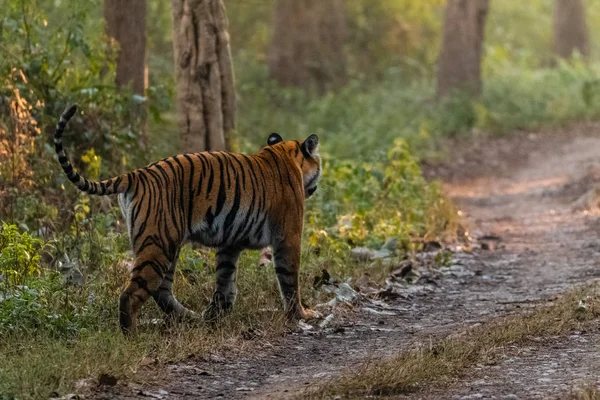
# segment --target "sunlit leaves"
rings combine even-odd
[[[86,176],[90,179],[97,180],[99,176],[101,163],[101,158],[96,154],[93,148],[86,152],[81,156],[81,160],[86,164]]]
[[[26,232],[20,233],[17,226],[4,223],[0,229],[0,275],[5,282],[0,281],[0,285],[5,284],[12,286],[21,285],[29,276],[40,276],[41,270],[39,263],[40,255],[39,253],[42,247],[42,241],[32,237]]]
[[[404,246],[408,246],[413,236],[434,236],[443,234],[453,216],[450,203],[443,199],[441,192],[424,180],[416,160],[403,140],[397,139],[390,148],[386,159],[378,162],[337,161],[333,159],[326,159],[323,170],[323,177],[315,199],[308,202],[310,208],[307,227],[309,242],[314,245],[338,246],[336,242],[348,245],[381,245],[388,237],[397,236]],[[441,221],[433,225],[432,221]]]

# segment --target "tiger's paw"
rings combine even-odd
[[[321,314],[315,310],[300,308],[297,312],[297,318],[300,319],[307,321],[309,320],[316,319],[321,317]]]

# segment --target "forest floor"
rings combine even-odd
[[[449,266],[435,271],[423,270],[417,282],[397,292],[395,297],[378,301],[364,296],[354,302],[352,310],[339,311],[328,326],[296,329],[275,340],[253,339],[247,349],[225,352],[168,366],[167,371],[153,378],[151,371],[135,380],[93,392],[91,398],[176,398],[277,399],[293,397],[317,385],[323,387],[340,375],[355,373],[367,362],[376,363],[381,359],[488,322],[500,316],[518,314],[538,305],[552,302],[562,293],[600,278],[600,217],[597,208],[600,183],[600,137],[588,134],[599,130],[600,126],[581,124],[570,128],[567,132],[522,133],[503,139],[490,139],[450,145],[450,161],[424,166],[426,176],[443,180],[446,192],[461,210],[464,225],[472,239],[472,250],[454,252]],[[600,329],[592,328],[549,337],[534,338],[520,345],[507,345],[494,363],[476,363],[455,378],[442,384],[434,381],[398,398],[448,398],[455,399],[500,398],[539,399],[570,398],[582,384],[597,383],[600,371]]]

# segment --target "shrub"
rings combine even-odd
[[[3,223],[0,233],[0,274],[4,282],[4,285],[12,287],[23,284],[29,278],[33,276],[40,276],[41,272],[40,262],[40,251],[43,245],[41,240],[33,238],[27,233],[19,233],[17,226]]]
[[[450,229],[455,220],[455,213],[450,203],[444,197],[435,184],[426,183],[416,159],[409,151],[406,142],[398,138],[388,152],[386,160],[376,162],[340,161],[325,156],[322,181],[316,199],[309,201],[308,224],[310,244],[323,243],[324,237],[329,237],[328,244],[341,250],[345,246],[356,246],[361,245],[378,246],[391,237],[397,237],[401,246],[405,248],[409,247],[413,239],[423,237],[436,238],[445,234]]]

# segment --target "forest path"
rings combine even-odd
[[[492,141],[492,145],[479,144],[470,149],[458,168],[454,167],[447,173],[441,170],[439,175],[445,175],[445,191],[466,214],[472,226],[476,231],[501,236],[503,248],[480,259],[499,276],[504,270],[504,279],[493,289],[492,298],[504,291],[529,302],[547,299],[577,285],[588,283],[600,277],[599,261],[600,247],[600,221],[598,209],[600,197],[600,137],[589,135],[600,131],[596,124],[578,126],[560,134],[519,136],[502,140]],[[568,336],[541,339],[524,346],[511,346],[496,365],[478,365],[449,388],[428,388],[409,398],[488,399],[564,399],[574,395],[581,386],[599,383],[600,363],[600,329],[575,333]]]
[[[599,131],[599,126],[573,127],[569,134],[515,135],[508,139],[497,139],[455,148],[451,163],[424,167],[427,175],[443,178],[446,191],[458,204],[473,238],[494,235],[500,238],[494,249],[455,254],[452,267],[431,282],[413,286],[404,295],[375,310],[368,304],[359,305],[353,314],[335,320],[327,329],[293,333],[277,340],[253,345],[251,350],[238,355],[224,354],[170,366],[162,385],[129,384],[119,390],[96,394],[95,398],[172,398],[281,399],[297,394],[316,383],[320,384],[369,360],[406,350],[433,337],[442,337],[495,317],[518,311],[521,307],[549,300],[562,292],[600,276],[597,266],[600,255],[600,219],[596,212],[573,211],[600,180],[600,137],[585,135],[580,131]],[[479,366],[450,388],[438,389],[434,385],[402,398],[566,398],[579,380],[590,381],[600,372],[600,332],[580,332],[566,338],[557,338],[506,353],[497,365]]]

